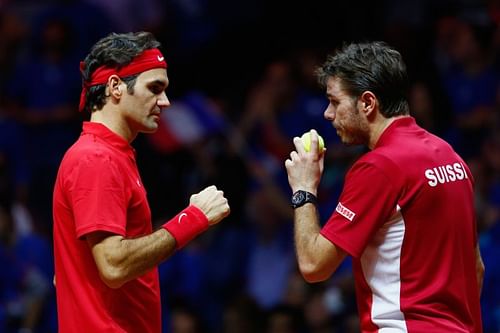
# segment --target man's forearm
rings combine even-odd
[[[103,281],[111,287],[119,287],[124,283],[141,275],[156,266],[172,254],[175,250],[187,245],[191,240],[208,228],[209,222],[206,214],[194,205],[189,206],[164,224],[161,229],[149,235],[135,238],[127,238],[117,235],[110,236],[103,233],[88,236],[87,238]],[[213,192],[217,189],[214,187],[206,191]],[[225,199],[220,201],[224,203]]]
[[[311,282],[315,282],[318,278],[318,265],[320,253],[318,253],[317,241],[320,231],[319,219],[316,206],[312,204],[307,204],[303,206],[295,209],[294,220],[294,234],[297,257],[299,268],[305,279]]]
[[[103,239],[89,238],[89,242],[101,276],[106,284],[112,288],[116,288],[133,279],[143,274],[156,266],[170,256],[175,250],[176,243],[174,238],[165,229],[161,229],[149,235],[137,238],[127,239],[120,236],[110,236]]]
[[[347,255],[347,253],[320,234],[321,228],[317,208],[312,204],[308,204],[295,209],[294,225],[295,235],[295,243],[299,268],[304,278],[309,282],[317,282],[326,280],[330,277]]]

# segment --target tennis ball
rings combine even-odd
[[[303,143],[305,151],[308,152],[310,151],[311,143],[311,137],[310,132],[307,132],[302,135],[301,139]],[[325,147],[323,138],[318,134],[318,144],[319,152],[321,152],[323,151]]]

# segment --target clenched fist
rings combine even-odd
[[[224,196],[223,191],[217,189],[216,186],[212,185],[204,189],[197,194],[193,194],[190,198],[190,204],[195,206],[201,210],[205,214],[208,219],[210,225],[216,224],[224,218],[229,215],[230,209],[228,201]]]

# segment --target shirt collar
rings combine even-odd
[[[416,123],[415,119],[411,116],[406,116],[395,120],[385,129],[379,138],[376,144],[375,145],[374,149],[379,147],[385,144],[386,141],[391,137],[392,133],[393,133],[399,129],[402,128],[412,127],[416,125]]]
[[[132,158],[135,158],[135,149],[123,138],[117,134],[112,131],[107,127],[103,124],[94,122],[85,121],[83,124],[83,130],[82,134],[91,134],[96,136],[100,138],[111,146],[128,155]]]

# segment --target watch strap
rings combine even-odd
[[[301,190],[297,190],[292,196],[291,204],[294,209],[302,206],[306,204],[307,203],[311,203],[315,205],[317,205],[317,197],[313,194],[307,191]]]

